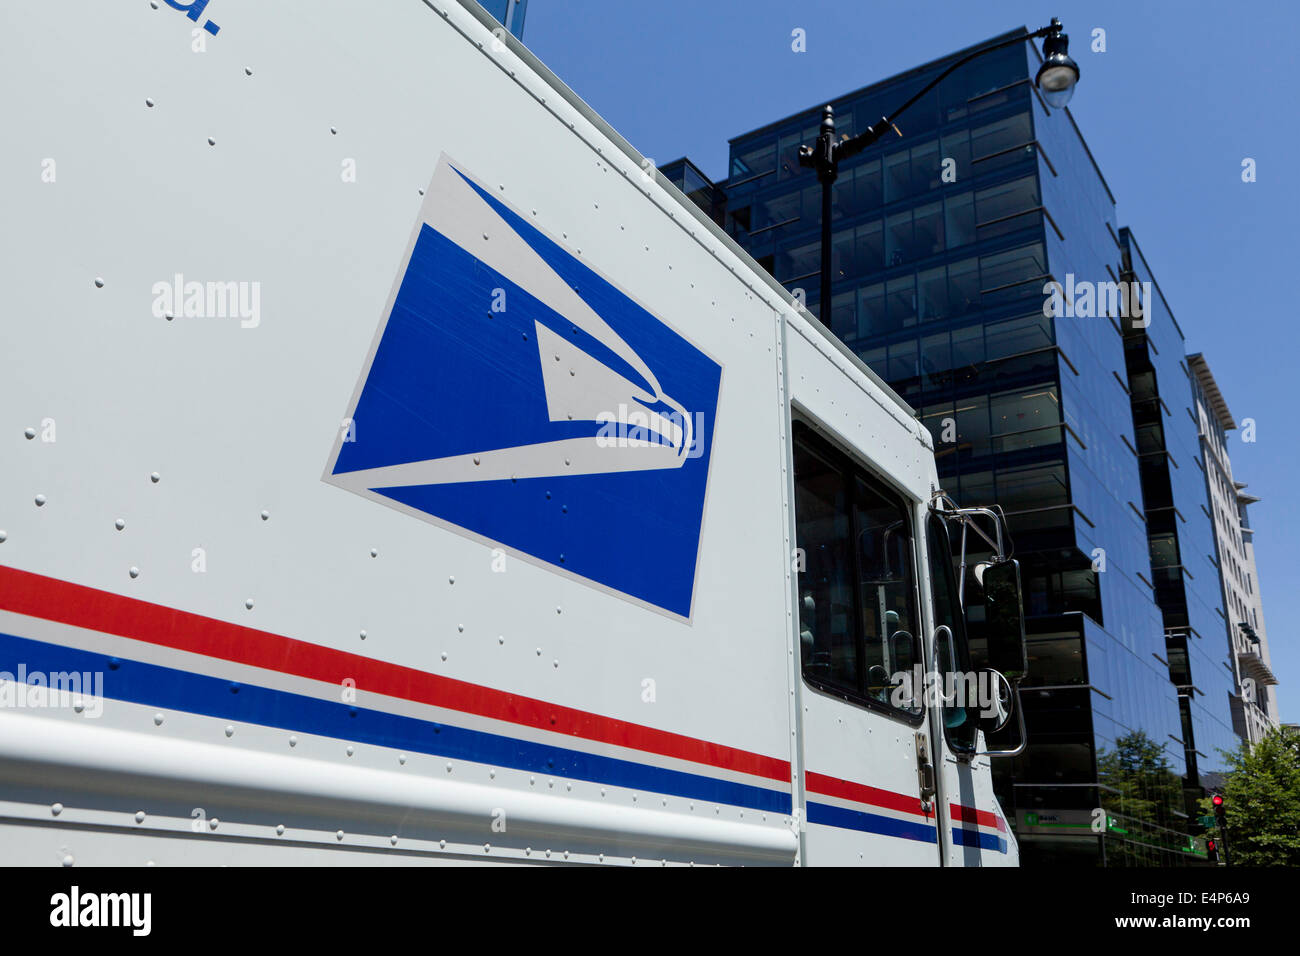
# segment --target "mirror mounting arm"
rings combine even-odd
[[[1019,744],[1015,748],[1003,750],[994,750],[976,751],[971,757],[983,756],[998,757],[1013,757],[1018,756],[1025,751],[1028,741],[1020,692],[1019,682],[1014,682],[1013,686],[1015,695],[1015,707],[1019,728]]]
[[[994,550],[994,562],[998,563],[1007,560],[1004,544],[1003,531],[1003,518],[999,513],[989,508],[958,508],[949,496],[940,491],[935,491],[932,497],[931,506],[947,520],[958,520],[961,524],[961,554],[958,578],[958,598],[963,608],[966,571],[967,535],[972,530]],[[994,533],[992,537],[981,528],[975,519],[983,517],[990,519],[993,525]]]

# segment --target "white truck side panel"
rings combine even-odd
[[[924,432],[895,400],[663,187],[589,110],[457,2],[323,0],[309,6],[212,0],[195,22],[168,4],[70,2],[5,6],[0,15],[0,76],[8,149],[0,152],[0,287],[5,291],[0,349],[0,861],[30,863],[801,862],[803,781],[796,710],[809,692],[797,678],[788,491],[789,409],[822,425],[917,502],[927,501],[935,475]],[[415,266],[430,185],[456,173],[477,187],[494,230],[515,216],[541,234],[530,242],[644,310],[664,341],[720,366],[713,419],[705,421],[707,475],[689,603],[655,605],[656,582],[614,585],[551,554],[512,546],[475,527],[325,481],[384,324]],[[650,471],[632,500],[569,498],[572,478],[557,476],[555,505],[604,509],[600,544],[616,557],[644,544],[628,527],[686,510],[667,480],[679,470]],[[200,316],[159,298],[189,283],[235,283],[248,308]],[[516,413],[443,392],[420,416],[499,421]],[[34,687],[31,673],[87,671],[88,683],[68,696]],[[458,300],[470,345],[489,338],[490,303]],[[544,408],[563,427],[549,392],[517,410],[521,422]],[[649,351],[650,375],[668,375],[674,352]],[[912,775],[916,767],[908,747],[887,757]],[[362,448],[375,426],[358,416],[354,436]],[[883,842],[871,862],[906,862]],[[444,354],[430,344],[430,389]]]
[[[14,145],[4,156],[4,379],[3,566],[342,652],[363,671],[371,659],[492,689],[506,712],[515,694],[599,717],[601,740],[562,712],[554,730],[378,695],[358,676],[356,705],[543,746],[563,745],[660,771],[701,777],[678,790],[707,793],[709,778],[763,789],[783,812],[612,785],[593,772],[563,781],[543,771],[377,746],[224,714],[195,717],[112,699],[115,672],[108,672],[102,717],[74,719],[64,756],[98,795],[90,801],[134,814],[148,790],[85,767],[92,754],[113,752],[129,774],[166,743],[185,748],[195,779],[168,784],[181,795],[164,813],[188,832],[197,807],[228,832],[270,800],[282,825],[349,841],[403,836],[403,846],[492,849],[524,858],[529,844],[599,856],[771,862],[795,858],[789,819],[789,640],[784,571],[777,311],[734,277],[698,226],[583,118],[454,3],[441,12],[423,3],[285,5],[230,1],[207,8],[222,30],[194,53],[189,19],[165,5],[79,3],[6,9],[4,67],[6,111]],[[443,152],[544,232],[723,365],[692,616],[688,623],[511,554],[496,572],[491,547],[322,483],[321,474],[383,312],[438,159]],[[430,820],[366,824],[337,804],[324,827],[270,796],[216,799],[213,788],[255,757],[267,760],[263,781],[292,781],[300,764],[380,775],[353,791],[354,808],[403,773],[424,785]],[[9,606],[4,631],[25,640],[87,644],[125,659],[337,701],[339,683],[280,672],[16,613]],[[153,316],[154,285],[179,273],[189,279],[260,282],[259,320]],[[23,815],[49,820],[48,803],[63,801],[61,821],[78,820],[75,793],[57,786],[53,749],[21,751],[17,721],[3,730],[12,779],[46,780]],[[670,741],[657,754],[610,742],[651,738],[677,733],[725,752],[710,768]],[[756,777],[725,754],[756,754],[786,778]],[[55,421],[56,441],[26,440],[24,427]],[[48,861],[52,850],[39,840],[12,844]],[[58,722],[74,718],[54,708],[25,715]],[[652,511],[671,503],[646,499],[625,506]],[[42,182],[43,159],[55,160],[55,181]]]

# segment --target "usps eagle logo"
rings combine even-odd
[[[440,159],[382,320],[323,477],[327,482],[681,618],[690,617],[722,368],[715,360],[480,185],[444,155]]]

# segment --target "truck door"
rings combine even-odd
[[[929,631],[934,658],[938,660],[938,676],[931,698],[939,792],[937,808],[947,865],[962,866],[1008,865],[1009,830],[992,788],[989,757],[977,754],[985,747],[979,727],[979,711],[993,706],[996,689],[973,667],[946,522],[938,513],[930,512],[926,520],[926,560],[928,565],[933,617]]]
[[[803,862],[814,865],[936,865],[940,862],[930,762],[930,736],[918,677],[924,669],[912,504],[890,486],[806,426],[795,423],[793,449],[798,621],[801,682],[799,719],[803,754],[805,813]]]

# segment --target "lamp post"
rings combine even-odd
[[[1040,37],[1044,38],[1044,61],[1037,73],[1035,82],[1048,106],[1063,108],[1071,97],[1079,78],[1079,67],[1068,55],[1068,36],[1062,32],[1061,20],[1054,17],[1048,27],[976,50],[952,63],[899,107],[854,136],[836,140],[833,108],[828,104],[824,109],[820,132],[815,144],[799,147],[800,166],[814,169],[822,186],[820,297],[819,311],[822,323],[830,329],[832,187],[838,176],[840,161],[856,155],[875,143],[891,130],[901,136],[894,122],[897,118],[953,72],[973,59],[1003,48]]]

